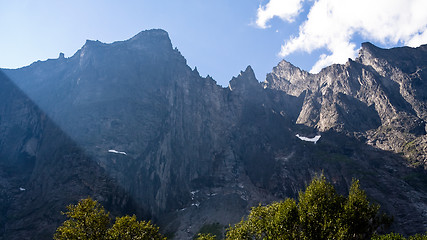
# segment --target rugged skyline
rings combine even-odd
[[[197,67],[202,76],[211,75],[221,86],[227,86],[229,80],[248,65],[252,66],[259,81],[264,81],[267,73],[271,72],[271,68],[283,59],[308,72],[318,62],[316,71],[333,63],[345,63],[347,59],[356,57],[361,42],[369,41],[378,46],[388,48],[405,45],[416,46],[426,42],[427,16],[423,11],[427,6],[424,0],[365,1],[355,0],[270,0],[201,1],[197,0],[174,1],[158,0],[160,1],[136,0],[121,2],[95,0],[89,2],[80,0],[72,1],[0,1],[0,31],[4,37],[0,39],[0,68],[15,68],[24,66],[38,60],[55,59],[61,51],[69,58],[89,39],[109,43],[129,38],[143,29],[154,29],[161,28],[168,31],[173,40],[173,44],[185,55],[190,68]]]
[[[144,30],[128,40],[108,44],[97,41],[88,41],[72,56],[36,62],[27,67],[15,70],[1,69],[0,133],[1,235],[4,239],[24,239],[30,236],[40,239],[51,239],[54,230],[62,219],[60,212],[67,205],[89,195],[117,214],[135,213],[140,217],[153,219],[165,232],[174,233],[175,239],[191,239],[204,224],[218,223],[221,227],[239,221],[251,206],[298,195],[314,174],[323,172],[341,193],[345,193],[353,178],[357,178],[372,200],[381,204],[383,210],[395,218],[392,230],[407,234],[423,231],[427,225],[426,161],[426,92],[427,47],[382,49],[368,43],[363,44],[358,57],[342,65],[332,65],[313,75],[282,60],[262,83],[258,82],[250,65],[229,82],[229,87],[221,87],[210,77],[202,77],[197,70],[189,67],[183,55],[173,47],[166,30]]]

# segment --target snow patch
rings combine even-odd
[[[194,203],[192,203],[191,206],[199,207],[200,205],[200,203],[198,202]]]
[[[192,191],[190,192],[191,196],[191,199],[194,200],[195,198],[195,194],[199,192],[199,190],[194,190],[196,191]]]
[[[248,197],[246,195],[242,194],[240,197],[242,200],[247,201],[248,201]]]
[[[118,154],[127,155],[127,153],[123,151],[119,151],[112,149],[108,150],[109,153],[113,153]]]
[[[296,138],[297,136],[300,140],[309,142],[313,142],[315,145],[317,142],[321,137],[321,135],[318,135],[312,138],[305,137],[301,136],[298,134],[296,134]]]

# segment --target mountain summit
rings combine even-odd
[[[148,29],[128,40],[107,44],[90,40],[70,58],[52,59],[14,70],[1,69],[0,134],[0,183],[3,189],[0,195],[0,236],[5,239],[51,239],[55,229],[63,219],[60,213],[65,206],[89,195],[98,200],[115,214],[135,213],[140,217],[153,219],[166,232],[174,233],[175,239],[191,239],[204,225],[214,223],[225,227],[240,220],[252,206],[297,195],[314,174],[322,171],[341,193],[347,191],[352,179],[357,177],[370,198],[384,206],[382,210],[395,217],[392,230],[407,234],[425,231],[427,226],[426,137],[426,90],[427,46],[412,48],[380,49],[370,44],[364,44],[358,58],[343,65],[333,65],[324,69],[318,74],[310,74],[285,61],[280,62],[262,83],[258,83],[251,66],[231,80],[228,88],[221,87],[210,77],[203,78],[188,66],[185,59],[178,50],[173,48],[166,31]]]

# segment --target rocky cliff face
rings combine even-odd
[[[0,143],[1,183],[4,187],[0,197],[2,216],[0,220],[3,239],[30,239],[37,232],[37,239],[49,239],[62,218],[59,213],[66,205],[90,194],[118,214],[134,212],[143,217],[151,217],[167,232],[174,233],[175,239],[190,239],[205,224],[218,222],[223,226],[239,221],[251,206],[297,195],[314,174],[321,171],[345,194],[353,176],[358,178],[372,199],[380,203],[385,211],[395,216],[395,230],[405,233],[423,231],[427,226],[427,198],[425,169],[425,161],[423,149],[425,142],[423,83],[425,76],[424,48],[382,50],[368,44],[364,45],[359,58],[344,65],[334,65],[313,76],[283,61],[276,67],[263,84],[259,83],[250,67],[231,80],[228,88],[221,87],[210,77],[201,77],[197,71],[190,69],[177,49],[173,49],[167,33],[162,30],[147,30],[126,41],[107,44],[89,40],[73,57],[53,59],[14,70],[3,70],[0,115],[1,138]],[[317,144],[300,140],[296,134],[308,137],[320,134],[321,138]],[[406,157],[385,150],[404,153]],[[18,191],[21,184],[25,191]]]
[[[124,191],[107,177],[104,170],[95,164],[74,141],[55,124],[19,89],[10,80],[5,74],[0,73],[0,132],[1,136],[0,147],[0,200],[1,204],[0,225],[0,239],[51,239],[56,223],[64,220],[60,213],[64,207],[80,198],[92,196],[101,200],[107,205],[113,206],[112,210],[116,212],[130,208],[134,211],[138,209],[132,206],[132,201]]]
[[[331,129],[341,132],[357,132],[367,137],[369,144],[381,149],[398,153],[404,153],[413,165],[426,167],[426,153],[424,149],[426,129],[425,123],[426,119],[426,78],[427,44],[416,49],[407,47],[387,50],[378,48],[369,43],[363,43],[359,55],[355,61],[350,60],[344,65],[334,65],[324,69],[318,74],[310,74],[299,69],[284,61],[279,64],[267,78],[263,84],[267,88],[277,89],[291,95],[297,96],[304,94],[305,98],[303,108],[296,122],[324,131]]]

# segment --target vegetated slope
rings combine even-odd
[[[67,174],[81,174],[86,171],[103,171],[106,182],[110,181],[124,192],[99,192],[101,188],[87,175],[85,192],[64,198],[58,193],[42,194],[42,190],[34,190],[33,195],[41,194],[47,199],[53,198],[49,212],[38,211],[28,214],[35,223],[46,224],[51,230],[60,223],[45,217],[63,209],[53,204],[73,203],[83,194],[102,199],[108,194],[135,202],[126,208],[155,219],[165,232],[173,232],[177,239],[191,238],[205,224],[217,222],[224,226],[240,220],[250,206],[286,197],[295,197],[316,172],[322,171],[342,192],[346,191],[353,177],[358,178],[370,197],[384,206],[384,210],[395,216],[395,230],[407,233],[423,231],[427,225],[426,208],[427,203],[425,169],[408,167],[406,159],[399,155],[384,151],[374,140],[382,126],[391,126],[397,139],[405,133],[419,140],[424,134],[423,120],[412,121],[417,114],[401,114],[406,107],[391,86],[384,95],[395,97],[391,105],[399,103],[399,110],[393,110],[380,99],[368,91],[358,93],[358,85],[352,80],[368,81],[380,79],[363,57],[344,65],[333,65],[317,75],[310,75],[282,61],[262,85],[257,81],[250,67],[231,80],[228,88],[221,87],[210,77],[201,77],[196,69],[190,69],[177,49],[173,48],[167,33],[162,30],[142,31],[130,40],[108,44],[89,40],[73,57],[47,60],[17,70],[3,70],[69,138],[90,161],[91,165],[85,165],[81,158],[70,156],[70,160],[79,167],[67,169]],[[31,169],[31,177],[45,179],[51,173],[59,172],[59,166],[40,162],[39,167]],[[53,135],[46,141],[37,141],[39,147],[48,149],[65,141]],[[66,174],[58,174],[58,180],[47,180],[39,184],[48,189],[54,188],[56,181],[64,181],[67,187]],[[310,137],[321,134],[318,144],[302,141],[295,134]],[[390,114],[396,114],[400,125],[394,125],[393,119],[387,120]],[[8,219],[11,225],[18,224],[21,219]],[[20,231],[6,226],[5,232]],[[119,200],[110,206],[120,207]],[[23,125],[34,126],[32,122]]]

